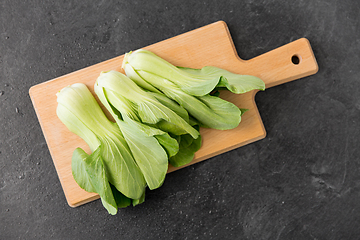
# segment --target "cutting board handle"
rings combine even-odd
[[[267,88],[271,87],[297,79],[314,74],[318,71],[318,65],[309,42],[306,38],[302,38],[295,41],[275,49],[252,59],[245,61],[248,69],[253,69],[254,73],[253,75],[260,77],[265,83]],[[238,59],[242,62],[244,60]]]

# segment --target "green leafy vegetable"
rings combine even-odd
[[[78,185],[86,191],[91,192],[98,193],[101,199],[103,206],[107,209],[109,213],[113,215],[117,213],[117,209],[126,207],[131,204],[132,200],[128,198],[118,191],[113,185],[108,182],[107,174],[100,154],[99,148],[94,152],[90,155],[84,152],[81,148],[77,148],[73,153],[72,162],[72,170],[74,178]]]
[[[108,181],[107,176],[103,162],[100,153],[99,148],[94,152],[90,156],[86,153],[80,148],[77,148],[73,154],[72,161],[73,175],[75,180],[81,188],[89,192],[99,193],[103,206],[107,209],[109,213],[113,215],[117,213],[118,206],[113,194],[111,187]]]
[[[188,134],[184,135],[181,135],[176,137],[176,138],[179,143],[179,152],[175,155],[169,158],[169,162],[172,166],[177,167],[179,167],[187,164],[191,162],[194,158],[195,153],[200,149],[201,145],[201,135],[198,139],[194,139]]]
[[[139,204],[143,202],[143,201],[140,202],[141,199],[144,199],[145,195],[145,191],[144,191],[142,196],[138,199],[132,199],[128,198],[120,192],[111,184],[110,185],[111,189],[116,203],[118,208],[123,208],[127,207],[131,205],[133,201],[139,201]]]
[[[132,205],[135,206],[140,204],[144,202],[145,200],[145,191],[144,194],[138,199],[133,199],[132,201]]]
[[[188,113],[183,107],[179,105],[171,99],[166,96],[163,94],[161,93],[149,92],[147,93],[153,96],[161,103],[173,111],[182,118],[188,122],[189,122],[189,117]]]
[[[156,95],[159,96],[158,90],[171,99],[175,101],[182,107],[188,111],[189,113],[200,126],[205,127],[222,130],[232,129],[238,126],[241,120],[241,116],[244,112],[235,105],[218,97],[219,95],[218,89],[226,88],[235,93],[244,93],[256,89],[264,90],[265,86],[263,81],[255,76],[243,75],[238,75],[216,67],[208,66],[201,69],[196,69],[176,67],[157,56],[149,51],[140,49],[140,50],[126,54],[122,65],[127,75],[135,82],[150,91],[156,90]],[[201,92],[199,89],[201,85],[205,91]],[[207,82],[207,87],[202,86]],[[190,86],[192,90],[189,90]]]
[[[100,157],[104,166],[107,178],[112,185],[123,194],[127,197],[133,199],[139,199],[143,194],[145,190],[146,184],[144,177],[139,167],[136,163],[128,146],[120,130],[116,124],[108,120],[93,96],[84,84],[77,83],[61,90],[57,95],[58,106],[57,109],[57,114],[60,120],[66,125],[68,129],[82,138],[89,145],[92,152],[96,152],[96,159]],[[76,171],[82,169],[76,166],[73,170],[74,174],[77,175]]]

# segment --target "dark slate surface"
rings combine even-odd
[[[360,2],[356,0],[243,1],[33,1],[1,0],[0,6],[0,239],[359,239],[360,233],[360,136],[360,69]],[[302,37],[310,39],[320,69],[316,75],[269,89],[256,95],[256,100],[268,134],[265,139],[168,175],[164,185],[158,190],[148,192],[146,202],[138,207],[123,209],[115,216],[109,215],[98,200],[77,208],[70,208],[67,204],[44,138],[28,94],[29,87],[125,53],[208,24],[223,19],[228,25],[240,58],[249,59]]]

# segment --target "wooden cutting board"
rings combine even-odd
[[[310,45],[307,39],[302,38],[252,59],[245,61],[240,59],[237,54],[225,21],[219,21],[149,46],[144,47],[177,66],[196,68],[201,68],[208,65],[219,67],[235,73],[253,75],[262,79],[266,84],[267,88],[314,74],[319,70]],[[90,149],[83,140],[68,130],[57,117],[56,112],[57,103],[56,98],[56,93],[68,85],[79,82],[86,84],[92,92],[94,83],[101,71],[114,70],[122,72],[121,66],[124,55],[117,57],[37,85],[30,88],[29,92],[63,189],[69,205],[75,207],[99,198],[97,194],[87,192],[81,189],[72,177],[71,166],[71,157],[75,148],[80,147],[90,154]],[[222,91],[220,96],[242,108],[250,109],[243,116],[242,121],[237,128],[225,131],[206,129],[200,129],[203,140],[202,147],[196,154],[194,159],[189,165],[193,164],[258,140],[267,136],[254,99],[256,90],[239,96],[226,91]],[[169,165],[169,172],[178,170]]]

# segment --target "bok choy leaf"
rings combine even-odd
[[[184,135],[176,136],[175,137],[179,144],[179,150],[177,154],[169,158],[169,162],[172,166],[177,167],[179,167],[187,164],[191,162],[194,158],[196,152],[200,149],[201,145],[201,136],[196,139],[194,139],[188,134]]]
[[[107,209],[110,214],[115,215],[117,212],[118,208],[126,207],[130,205],[132,200],[126,197],[117,190],[114,186],[110,184],[108,180],[106,171],[104,166],[100,152],[100,148],[96,149],[90,156],[81,149],[82,148],[78,148],[73,152],[72,163],[72,170],[74,178],[78,185],[86,191],[91,192],[98,193],[101,199],[103,206]]]
[[[219,81],[216,87],[222,89],[224,88],[236,94],[240,94],[248,92],[255,89],[260,90],[265,90],[265,84],[260,78],[250,75],[245,75],[235,74],[223,69],[212,66],[206,66],[201,69],[193,69],[191,68],[177,67],[183,71],[203,79],[209,79],[218,78]]]

